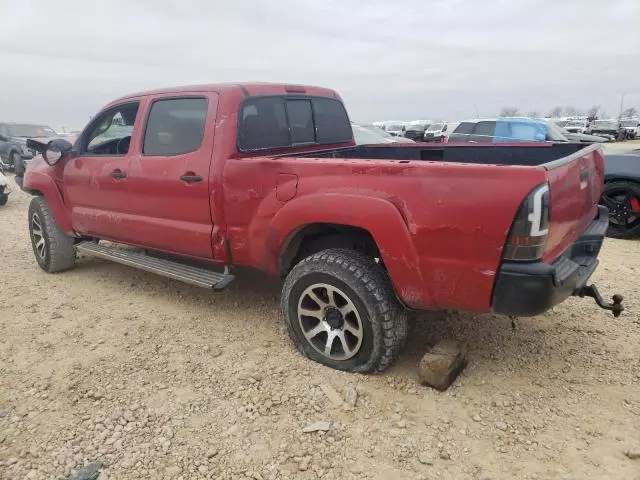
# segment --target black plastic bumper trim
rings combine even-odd
[[[584,286],[597,267],[598,263],[597,257],[601,248],[608,225],[608,212],[606,207],[599,206],[597,216],[585,231],[562,256],[550,264],[541,261],[528,263],[514,262],[504,262],[498,272],[492,300],[492,312],[513,316],[534,316],[542,313],[565,300],[579,289]]]

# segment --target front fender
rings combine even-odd
[[[293,234],[304,226],[317,223],[343,225],[361,228],[369,232],[375,240],[398,297],[408,306],[418,306],[433,305],[432,297],[426,288],[419,266],[419,261],[407,223],[396,205],[385,198],[337,193],[320,193],[302,196],[288,202],[274,216],[269,226],[265,241],[261,246],[261,252],[256,252],[259,260],[269,259],[270,265],[264,265],[271,271],[277,270],[277,260]]]
[[[68,235],[74,235],[71,218],[71,214],[64,204],[60,190],[52,178],[48,175],[36,170],[28,168],[25,174],[22,189],[35,195],[41,195],[45,198],[59,228]]]

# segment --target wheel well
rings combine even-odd
[[[368,256],[379,258],[380,252],[374,239],[368,231],[358,227],[336,224],[310,224],[299,229],[288,238],[279,258],[279,265],[280,273],[284,275],[302,259],[320,251],[331,248],[345,248],[360,252]]]

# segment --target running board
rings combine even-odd
[[[77,251],[87,255],[104,259],[177,280],[193,285],[218,291],[222,291],[235,279],[235,275],[220,273],[205,269],[183,264],[178,262],[153,257],[114,246],[101,245],[91,241],[80,242],[75,246]]]

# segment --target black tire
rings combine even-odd
[[[407,332],[407,319],[406,312],[397,299],[386,272],[374,259],[357,252],[345,249],[327,249],[302,259],[288,274],[282,292],[282,308],[289,335],[299,351],[310,359],[335,369],[354,372],[379,372],[388,368],[397,358],[405,343]],[[338,292],[338,298],[346,298],[354,308],[344,316],[342,322],[346,326],[348,316],[353,315],[348,324],[356,323],[361,326],[361,338],[357,352],[347,359],[331,358],[318,350],[317,342],[336,345],[345,352],[343,340],[327,342],[329,333],[341,328],[329,328],[327,309],[338,310],[328,305],[322,311],[322,304],[315,302],[323,313],[324,320],[298,315],[298,308],[306,301],[305,293],[317,285],[326,285]],[[317,324],[307,329],[308,333],[323,322],[327,331],[322,331],[310,340],[305,337],[302,323],[310,319]],[[322,286],[319,291],[315,289],[316,298],[322,294]],[[342,327],[342,338],[348,335]],[[348,337],[356,338],[349,333]]]
[[[0,195],[0,206],[2,206],[6,204],[8,200],[8,194],[2,193]]]
[[[603,194],[600,203],[609,209],[609,226],[607,232],[607,236],[612,238],[629,239],[640,236],[640,212],[635,220],[625,228],[621,228],[621,217],[619,208],[620,208],[619,201],[617,204],[611,203],[610,198],[620,196],[626,192],[633,198],[634,196],[640,203],[640,184],[627,181],[612,181],[605,184]]]
[[[25,164],[23,159],[19,157],[16,159],[15,157],[14,160],[13,166],[14,172],[16,177],[23,177],[26,169],[25,168]]]
[[[32,247],[37,261],[40,267],[48,273],[54,273],[63,271],[71,268],[75,265],[76,253],[74,246],[74,238],[67,235],[59,229],[44,197],[35,197],[30,201],[29,212],[29,229]]]
[[[16,166],[20,161],[21,163],[21,157],[18,152],[13,151],[10,155],[9,160],[10,168],[12,168],[15,173]]]

